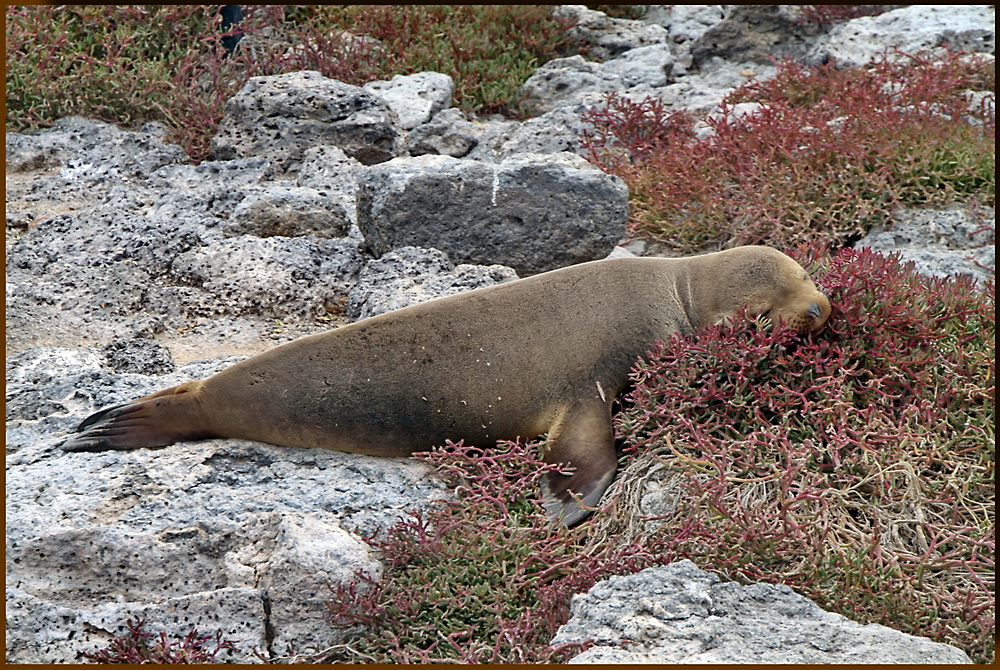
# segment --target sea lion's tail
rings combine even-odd
[[[63,450],[73,452],[113,450],[125,450],[142,447],[157,447],[170,445],[178,441],[200,439],[212,436],[204,431],[193,427],[197,420],[196,410],[192,403],[191,382],[124,404],[103,409],[87,417],[77,428],[77,432],[61,445]]]

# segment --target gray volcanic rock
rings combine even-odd
[[[624,88],[628,89],[641,85],[653,88],[661,87],[673,82],[674,59],[670,46],[665,44],[655,44],[635,48],[625,52],[621,55],[604,63],[603,68],[604,73],[619,77]]]
[[[279,170],[295,172],[307,148],[323,145],[337,145],[348,155],[367,165],[388,160],[402,153],[402,141],[397,117],[382,99],[363,89],[324,77],[319,72],[304,71],[266,77],[253,77],[226,105],[226,113],[212,142],[213,157],[222,160],[251,156],[265,157]]]
[[[151,375],[160,375],[174,372],[176,367],[169,350],[161,344],[149,338],[136,337],[131,339],[117,339],[101,348],[105,365],[116,372],[124,372]]]
[[[259,624],[267,619],[266,602],[255,589],[243,588],[224,589],[167,599],[152,605],[137,603],[108,603],[85,609],[58,605],[18,588],[7,587],[6,591],[7,663],[80,664],[84,662],[83,652],[92,653],[107,646],[113,638],[128,634],[128,622],[143,621],[147,631],[162,631],[175,638],[183,638],[193,627],[201,634],[214,635],[218,630],[241,651],[234,654],[225,650],[216,657],[215,662],[260,663],[260,658],[241,650],[267,650],[267,630]]]
[[[512,268],[500,265],[482,266],[465,264],[454,266],[443,252],[436,249],[423,249],[415,247],[403,247],[387,253],[378,259],[369,261],[360,274],[357,285],[351,290],[344,308],[345,315],[354,320],[366,318],[436,298],[518,279]]]
[[[166,166],[149,174],[146,184],[152,193],[152,201],[146,214],[149,219],[162,222],[167,231],[196,221],[206,231],[220,227],[228,221],[242,201],[250,195],[259,196],[261,183],[270,168],[270,162],[261,158],[247,158],[228,161],[205,161],[198,165],[174,165]],[[215,237],[217,233],[213,230],[207,236]]]
[[[955,647],[911,636],[877,624],[861,625],[838,614],[825,611],[785,585],[757,583],[746,586],[733,582],[723,582],[715,575],[703,571],[686,559],[660,567],[649,568],[633,575],[612,577],[596,584],[586,593],[572,596],[570,620],[559,629],[551,645],[593,640],[596,645],[568,662],[572,663],[644,664],[653,663],[738,664],[775,663],[789,664],[808,663],[971,663],[967,655]]]
[[[182,148],[164,143],[162,126],[154,123],[147,124],[139,131],[124,131],[109,124],[80,117],[67,117],[57,121],[51,128],[31,132],[6,134],[6,174],[7,228],[13,232],[23,231],[58,215],[70,215],[111,198],[129,201],[129,205],[140,210],[147,206],[146,198],[135,193],[146,175],[158,168],[188,161]],[[15,234],[7,237],[8,246],[19,237]]]
[[[913,262],[917,271],[925,275],[942,277],[964,274],[983,281],[995,273],[995,211],[990,207],[977,212],[964,207],[942,209],[902,208],[893,213],[893,224],[889,227],[876,226],[863,238],[854,245],[858,248],[869,248],[884,254],[896,253],[904,260]]]
[[[896,49],[906,55],[947,46],[954,51],[963,50],[995,54],[995,9],[988,5],[912,5],[895,9],[877,16],[861,17],[833,27],[828,34],[818,40],[808,55],[808,62],[817,63],[833,60],[844,67],[859,67],[870,63],[887,50]],[[887,53],[890,59],[904,57],[893,53]]]
[[[154,123],[147,124],[139,131],[123,131],[110,124],[74,116],[60,119],[48,131],[32,133],[6,133],[6,169],[10,174],[55,167],[65,167],[64,178],[73,180],[104,181],[107,176],[126,177],[144,177],[163,165],[185,162],[189,159],[179,146],[166,144],[162,139],[163,127]]]
[[[717,110],[724,98],[738,87],[751,80],[763,81],[773,76],[778,71],[774,66],[751,63],[730,63],[717,58],[704,64],[698,73],[679,78],[675,82],[657,90],[654,95],[669,109],[678,109],[701,114],[709,113]]]
[[[725,18],[704,32],[691,46],[692,65],[698,68],[713,57],[738,62],[748,61],[763,64],[771,63],[771,57],[783,57],[800,58],[805,55],[822,31],[815,23],[797,21],[792,6],[776,5],[733,5],[727,8]]]
[[[253,649],[276,655],[322,649],[336,641],[338,633],[325,619],[328,584],[351,580],[358,569],[377,577],[381,568],[357,534],[380,533],[410,508],[425,506],[447,493],[439,480],[426,477],[431,468],[411,459],[367,457],[318,449],[291,449],[238,440],[215,440],[123,452],[65,453],[56,446],[86,412],[217,371],[233,360],[186,366],[176,373],[160,377],[108,371],[94,352],[82,357],[79,351],[35,349],[8,359],[7,394],[14,402],[14,415],[8,415],[6,488],[7,662],[81,662],[80,652],[104,647],[113,636],[123,634],[126,618],[145,618],[152,629],[183,637],[193,625],[208,635],[218,629],[241,648],[240,662],[254,662]]]
[[[584,150],[586,133],[593,131],[593,125],[582,117],[588,111],[605,107],[605,95],[590,91],[585,91],[573,96],[573,99],[540,116],[528,119],[510,129],[505,133],[493,139],[490,148],[492,152],[489,156],[484,152],[473,152],[470,156],[498,162],[523,154],[557,154],[563,152],[582,154]]]
[[[587,60],[579,55],[550,60],[532,74],[523,84],[520,91],[524,106],[530,113],[537,115],[550,111],[569,100],[573,100],[582,92],[605,93],[624,90],[621,76],[605,71],[603,64]]]
[[[194,314],[205,313],[239,315],[251,313],[276,317],[299,317],[318,316],[334,310],[334,306],[353,286],[363,262],[358,241],[348,238],[329,239],[273,237],[263,238],[247,235],[208,244],[179,255],[171,266],[171,273],[181,281],[204,291],[203,299],[194,303],[187,301],[176,307]]]
[[[623,94],[634,98],[652,94],[655,89],[673,82],[674,59],[670,47],[664,43],[630,49],[612,60],[601,63],[587,60],[579,55],[551,60],[540,68],[525,81],[520,90],[523,107],[536,115],[550,112],[564,106],[576,104],[588,99],[594,99],[594,94],[606,95],[610,93]]]
[[[408,134],[407,147],[411,157],[426,154],[436,154],[447,155],[458,158],[465,156],[479,143],[479,137],[482,133],[475,124],[467,120],[465,114],[454,108],[441,111],[426,123],[416,127]]]
[[[559,17],[575,20],[575,25],[568,31],[568,35],[589,44],[589,55],[598,60],[608,60],[637,47],[666,43],[669,32],[662,26],[635,20],[612,18],[602,12],[589,9],[583,5],[559,5],[554,8],[554,14]]]
[[[364,84],[363,89],[384,99],[399,119],[400,128],[410,130],[428,121],[436,114],[451,105],[451,97],[454,91],[454,83],[449,75],[436,72],[422,72],[410,75],[397,75],[388,81],[375,81]]]
[[[295,315],[309,319],[335,311],[351,289],[364,262],[358,239],[343,238],[349,224],[345,203],[353,215],[356,178],[348,165],[334,173],[335,161],[326,161],[324,170],[313,169],[305,176],[325,190],[266,180],[270,162],[258,157],[224,161],[208,161],[196,166],[169,162],[180,148],[165,146],[155,131],[125,132],[108,124],[69,118],[49,129],[28,135],[9,134],[17,166],[44,166],[25,172],[8,172],[8,218],[25,224],[14,226],[7,239],[7,351],[42,345],[104,345],[119,338],[166,338],[168,329],[200,330],[208,340],[234,342],[216,318],[221,314],[243,318],[236,340],[246,341],[270,327],[268,318]],[[327,159],[334,151],[361,170],[361,165],[334,147],[317,147],[309,155]],[[315,329],[317,324],[298,324],[294,328]]]
[[[525,154],[492,165],[432,155],[395,160],[368,169],[360,184],[358,200],[358,224],[370,247],[378,255],[405,245],[439,248],[456,262],[509,265],[522,276],[607,256],[622,236],[627,215],[627,191],[620,179],[604,173],[573,154],[537,155]]]
[[[689,46],[711,28],[725,18],[724,5],[650,5],[641,20],[647,23],[653,23],[666,27],[668,34],[668,43],[680,52],[679,46],[687,44]]]
[[[341,206],[351,224],[356,224],[356,205],[357,183],[365,168],[359,161],[347,155],[338,147],[330,145],[323,145],[306,150],[295,181],[301,186],[311,188],[318,192],[320,196],[327,198]]]
[[[226,234],[235,236],[248,234],[263,238],[268,237],[297,237],[309,235],[324,238],[335,238],[347,235],[350,223],[344,206],[313,189],[302,187],[286,187],[274,186],[248,195],[234,209],[230,221],[222,228]]]

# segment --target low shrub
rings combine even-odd
[[[657,100],[634,101],[610,96],[606,108],[586,115],[595,128],[586,141],[590,159],[626,181],[633,197],[629,232],[664,242],[681,252],[690,253],[712,247],[759,243],[785,248],[816,240],[838,245],[860,237],[873,225],[890,223],[890,212],[899,205],[934,205],[973,201],[995,204],[995,112],[987,99],[971,106],[968,90],[994,90],[995,76],[991,62],[953,53],[939,60],[914,55],[899,63],[884,60],[862,69],[839,69],[833,64],[810,68],[788,61],[779,63],[775,78],[744,84],[726,98],[719,114],[703,119],[704,134],[693,136],[687,115],[667,111]],[[730,112],[740,102],[761,102],[759,109],[743,119]]]
[[[212,12],[197,6],[125,7],[63,6],[7,6],[6,11],[6,117],[8,128],[17,129],[45,126],[64,116],[81,115],[109,122],[129,125],[162,116],[159,107],[176,92],[171,81],[173,66],[192,50],[202,46],[204,36],[212,33]]]
[[[6,8],[7,104],[7,125],[10,130],[44,127],[65,116],[78,115],[132,128],[154,119],[168,124],[168,139],[181,145],[196,160],[207,158],[211,136],[215,134],[225,101],[241,88],[250,76],[277,69],[281,56],[276,51],[240,49],[230,58],[221,44],[219,6],[165,5],[161,6],[10,6]],[[246,34],[253,35],[278,29],[281,23],[281,8],[247,8]]]
[[[221,631],[217,631],[215,635],[202,635],[194,628],[182,639],[170,639],[166,633],[161,631],[158,636],[146,631],[143,620],[127,620],[128,633],[116,638],[106,647],[95,652],[82,654],[88,661],[101,664],[202,664],[214,662],[219,653],[225,651],[228,655],[236,651],[235,643],[223,639]]]
[[[433,464],[456,485],[456,499],[397,523],[384,540],[368,540],[381,553],[386,573],[378,583],[363,575],[352,584],[337,586],[329,603],[331,619],[338,626],[354,628],[357,633],[322,661],[361,661],[385,663],[548,663],[561,662],[584,649],[578,643],[552,648],[547,643],[567,617],[570,595],[586,589],[604,574],[632,573],[649,565],[654,558],[639,547],[618,544],[581,555],[582,530],[549,527],[538,499],[538,482],[542,474],[557,468],[538,459],[537,446],[503,442],[495,449],[480,449],[450,443],[444,448],[417,456]]]
[[[807,339],[761,322],[722,327],[657,345],[633,370],[634,387],[616,418],[616,431],[625,444],[619,477],[594,518],[572,529],[549,529],[537,501],[537,480],[548,467],[538,459],[535,445],[511,444],[487,451],[456,445],[423,456],[455,480],[457,499],[398,523],[384,540],[369,540],[383,555],[387,570],[381,582],[365,578],[337,588],[330,604],[332,621],[355,631],[332,659],[389,662],[555,662],[582,651],[582,646],[555,650],[546,645],[568,615],[569,598],[602,579],[685,558],[733,580],[785,583],[829,609],[864,623],[874,622],[958,646],[980,663],[992,660],[994,620],[994,392],[995,282],[976,288],[966,279],[928,279],[896,260],[865,251],[842,250],[831,258],[816,244],[795,254],[831,297],[836,309],[825,331]],[[659,511],[641,512],[639,504],[653,484],[672,493]]]

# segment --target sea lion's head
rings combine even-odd
[[[831,314],[830,300],[819,290],[806,271],[797,262],[777,250],[762,246],[745,246],[697,257],[697,280],[692,283],[697,305],[702,306],[700,320],[705,323],[729,323],[744,305],[752,316],[765,316],[773,322],[781,321],[801,333],[813,333],[821,330]]]

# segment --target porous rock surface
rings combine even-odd
[[[473,123],[469,121],[461,110],[450,108],[439,112],[431,119],[408,134],[407,141],[408,152],[412,156],[427,154],[439,154],[460,158],[467,155],[479,142],[481,133]]]
[[[228,223],[222,228],[225,234],[235,236],[247,234],[262,238],[273,237],[297,237],[311,235],[327,238],[345,237],[351,224],[343,205],[311,188],[301,187],[272,187],[259,193],[249,194],[236,206]]]
[[[590,47],[589,55],[598,60],[607,60],[637,47],[665,42],[669,31],[657,24],[610,17],[600,11],[589,9],[583,5],[563,5],[555,8],[555,16],[572,20],[574,24],[568,31],[569,36],[588,42]]]
[[[343,311],[352,319],[362,319],[423,302],[431,298],[451,295],[472,289],[512,281],[519,278],[511,268],[501,265],[486,266],[467,264],[454,265],[445,253],[434,248],[402,247],[385,254],[365,266],[354,289],[349,294]]]
[[[995,11],[992,5],[913,5],[898,8],[876,16],[862,17],[835,26],[826,34],[818,38],[807,56],[807,60],[814,63],[832,60],[843,66],[858,67],[868,64],[881,54],[887,53],[892,60],[929,50],[941,51],[946,47],[954,51],[995,52]]]
[[[296,169],[305,149],[317,145],[334,145],[366,165],[382,162],[402,153],[402,142],[398,118],[385,101],[367,90],[324,77],[319,72],[304,71],[266,77],[254,77],[226,104],[226,114],[212,143],[213,156],[221,160],[252,156],[267,157],[275,168],[287,171]]]
[[[410,75],[397,75],[388,81],[373,81],[362,86],[365,90],[383,99],[399,119],[399,126],[405,130],[410,130],[429,121],[431,117],[450,106],[454,87],[452,79],[447,75],[435,72],[423,72]]]
[[[965,653],[954,647],[905,634],[877,624],[861,625],[835,613],[824,611],[811,601],[782,584],[722,582],[716,575],[707,573],[686,559],[663,566],[649,568],[633,575],[616,576],[596,584],[586,593],[572,597],[569,621],[559,629],[551,644],[555,645],[592,640],[595,645],[568,662],[574,664],[651,664],[655,663],[724,664],[785,663],[791,664],[870,663],[972,663]]]
[[[653,5],[642,20],[613,19],[579,5],[560,8],[593,47],[590,54],[543,64],[524,90],[537,115],[526,120],[476,119],[450,107],[447,78],[428,72],[354,88],[310,72],[254,79],[232,101],[214,145],[217,159],[194,166],[154,122],[132,131],[72,116],[34,133],[7,133],[7,661],[30,663],[74,662],[123,632],[126,619],[144,618],[149,629],[183,637],[193,625],[208,635],[218,630],[241,649],[231,660],[251,662],[311,650],[338,640],[323,618],[326,583],[349,580],[355,570],[380,570],[360,536],[381,531],[409,508],[426,506],[447,493],[422,463],[226,440],[182,444],[159,450],[66,455],[57,445],[89,412],[212,372],[292,338],[422,300],[513,279],[510,245],[520,272],[602,257],[614,244],[622,200],[613,180],[559,152],[585,153],[586,112],[600,108],[608,91],[638,100],[653,95],[667,108],[713,114],[724,96],[745,81],[773,75],[759,54],[769,43],[793,46],[791,54],[833,49],[838,33],[899,44],[914,27],[883,18],[878,36],[861,30],[872,20],[848,21],[824,36],[804,32],[779,16],[774,35],[744,19],[753,12],[720,5]],[[358,213],[358,192],[372,173],[405,153],[424,157],[423,174],[454,211],[462,201],[444,188],[459,175],[487,175],[468,182],[465,204],[477,224],[493,216],[524,217],[521,196],[538,196],[534,211],[553,214],[546,226],[501,236],[464,239],[438,225],[440,239],[394,242],[379,259],[372,251],[384,233]],[[890,231],[874,231],[864,243],[912,258],[929,271],[955,273],[992,265],[993,211],[901,210]],[[608,216],[583,234],[561,193],[569,192]],[[925,20],[925,43],[936,44],[961,33],[992,54],[990,38]],[[623,612],[648,599],[644,581],[620,593]],[[655,254],[656,247],[635,240],[612,254]],[[759,628],[760,642],[780,651],[790,639]],[[410,220],[385,204],[383,211],[405,229]],[[434,226],[434,200],[417,219]],[[984,11],[949,5],[951,16]],[[608,653],[632,653],[611,642]],[[988,102],[990,92],[970,92]]]
[[[727,8],[723,19],[709,28],[696,39],[690,48],[693,66],[697,68],[710,59],[768,64],[775,57],[801,58],[808,50],[821,31],[817,24],[801,21],[796,6],[780,5],[732,5]]]
[[[241,650],[229,660],[250,662],[319,650],[335,642],[338,634],[324,619],[329,584],[351,580],[358,569],[377,575],[380,568],[362,536],[381,532],[405,512],[449,495],[423,464],[413,460],[365,457],[318,450],[293,450],[237,440],[215,440],[157,450],[68,455],[57,446],[89,412],[202,376],[300,334],[320,331],[346,319],[340,310],[371,258],[356,228],[348,232],[342,202],[353,203],[358,164],[336,147],[315,147],[305,152],[306,184],[267,180],[269,161],[258,157],[186,165],[153,128],[129,132],[95,121],[68,119],[39,134],[9,134],[8,172],[7,357],[7,661],[12,662],[76,662],[126,632],[126,621],[145,619],[148,629],[182,637],[193,627],[204,633],[219,631]],[[408,295],[415,302],[515,276],[511,268],[463,266],[458,274],[440,251],[441,263],[414,269],[410,279],[424,288]]]
[[[359,569],[377,577],[381,568],[360,536],[380,532],[409,510],[448,495],[424,465],[414,460],[365,457],[315,449],[292,449],[239,440],[216,440],[125,452],[65,453],[56,445],[78,420],[73,410],[120,402],[189,379],[203,377],[237,360],[232,358],[182,367],[174,374],[150,375],[110,371],[92,350],[42,348],[23,351],[7,361],[8,418],[6,490],[7,662],[80,662],[82,652],[97,650],[125,631],[126,620],[144,619],[149,627],[182,638],[193,627],[209,635],[219,629],[241,649],[233,661],[256,662],[255,649],[266,657],[323,649],[335,640],[335,631],[323,620],[329,585],[350,580]]]
[[[962,207],[937,209],[913,208],[896,210],[893,214],[892,227],[876,226],[854,246],[869,248],[884,254],[897,254],[902,260],[912,262],[916,270],[922,274],[940,277],[967,275],[982,281],[993,275],[995,267],[995,211],[988,207],[973,209]]]

